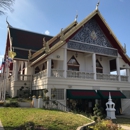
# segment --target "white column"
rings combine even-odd
[[[64,52],[64,59],[63,66],[64,74],[64,78],[68,77],[67,76],[67,49],[65,47]]]
[[[13,71],[14,81],[17,81],[18,77],[18,61],[14,60],[13,63]]]
[[[116,60],[117,72],[118,77],[118,81],[120,81],[120,68],[119,57],[117,57]]]
[[[27,62],[25,62],[25,75],[28,75],[27,70],[28,69],[27,66]]]
[[[130,69],[128,67],[126,70],[126,76],[128,76],[128,82],[130,82]]]
[[[20,74],[23,75],[23,61],[21,61],[21,70]]]
[[[47,77],[51,77],[51,59],[49,59],[51,58],[47,59]]]
[[[96,54],[94,53],[92,54],[92,58],[93,70],[94,76],[94,80],[96,80]]]

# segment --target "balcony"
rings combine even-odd
[[[64,75],[64,70],[52,69],[51,72],[51,77],[59,77],[63,78],[64,77],[63,73]]]
[[[94,79],[94,73],[83,72],[79,71],[73,71],[67,70],[67,78],[71,78],[82,79]],[[96,78],[97,80],[108,81],[117,81],[118,83],[119,79],[119,76],[118,75],[106,74],[102,73],[98,73],[96,74]],[[53,77],[57,77],[58,78],[59,77],[64,78],[64,74],[63,76],[64,72],[64,70],[58,70],[52,69],[51,72],[51,76]],[[120,81],[124,82],[128,82],[128,76],[125,76],[121,75],[120,77]]]
[[[72,71],[68,70],[67,73],[67,77],[72,78],[76,78],[89,79],[94,79],[94,73],[90,73],[77,71]]]
[[[34,77],[32,79],[33,81],[39,79],[41,79],[43,77],[47,77],[47,69],[44,70],[38,73],[33,75],[32,77]]]
[[[97,74],[97,80],[105,80],[114,81],[118,81],[118,77],[120,77],[118,75],[114,75],[108,74],[97,73],[96,76]]]
[[[96,80],[107,81],[117,81],[126,82],[130,81],[127,79],[130,77],[122,75],[120,77],[117,75],[108,74],[100,73],[96,73]],[[79,71],[75,71],[67,70],[66,73],[66,78],[81,79],[90,79],[94,80],[94,73],[86,72]],[[31,76],[32,75],[18,75],[17,81],[31,81],[31,80],[35,82],[36,81],[40,80],[45,77],[47,77],[47,70],[43,70],[45,71],[42,71],[38,73]],[[64,70],[54,69],[52,69],[51,72],[51,77],[58,78],[64,78]],[[11,81],[15,80],[14,79],[12,75],[11,77]]]

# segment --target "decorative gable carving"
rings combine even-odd
[[[97,23],[94,19],[92,19],[86,23],[83,28],[79,30],[76,34],[71,40],[73,40],[87,43],[92,44],[98,45],[100,46],[109,47],[113,48],[109,41],[108,40],[101,29]]]
[[[112,46],[106,37],[101,29],[97,23],[94,19],[92,19],[89,21],[70,39],[67,44],[68,48],[77,49],[75,50],[80,50],[88,52],[92,52],[105,55],[117,56],[118,52],[117,49],[113,48]]]

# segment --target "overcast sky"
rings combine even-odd
[[[15,0],[15,4],[13,5],[14,11],[13,13],[7,12],[7,14],[5,15],[0,15],[0,63],[5,51],[6,40],[7,36],[7,29],[6,18],[8,15],[8,21],[13,27],[31,31],[49,35],[53,36],[60,32],[61,28],[64,28],[74,21],[76,14],[78,14],[78,22],[80,22],[86,17],[93,11],[94,11],[98,0]],[[102,15],[122,45],[126,44],[127,49],[127,53],[130,57],[130,30],[130,0],[100,0],[99,10]]]

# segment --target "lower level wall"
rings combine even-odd
[[[130,115],[130,99],[123,99],[121,100],[122,108],[122,114]]]
[[[29,89],[30,91],[30,81],[12,81],[10,87],[10,94],[8,94],[12,97],[18,96],[17,95],[17,91],[21,89],[23,87],[22,91],[23,90],[25,90]]]

